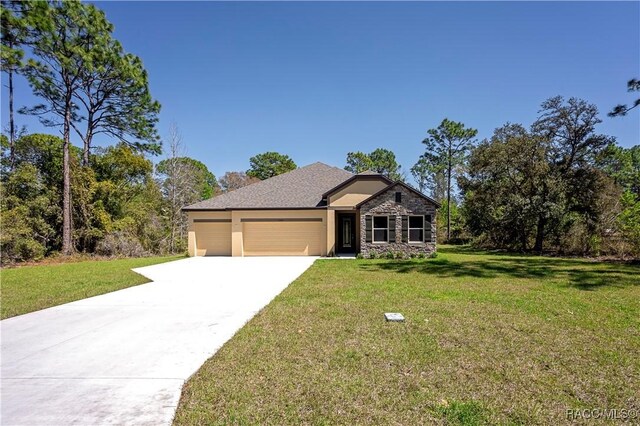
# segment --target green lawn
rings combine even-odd
[[[3,269],[0,274],[0,310],[2,319],[89,297],[148,282],[146,278],[131,271],[130,269],[179,259],[184,256],[166,257],[139,258],[92,261],[84,261],[72,263],[27,266],[11,269]]]
[[[241,330],[186,383],[174,422],[179,425],[259,424],[567,424],[566,409],[640,409],[640,266],[579,260],[485,253],[466,248],[442,247],[436,260],[319,260]],[[383,312],[400,311],[407,319],[405,323],[384,323]]]

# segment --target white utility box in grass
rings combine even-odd
[[[404,317],[401,313],[386,313],[384,314],[386,322],[404,322],[405,318]]]

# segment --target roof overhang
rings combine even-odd
[[[214,208],[192,208],[184,207],[180,210],[187,212],[192,211],[209,211],[213,212],[215,211],[219,212],[230,211],[255,211],[266,210],[270,211],[279,210],[325,210],[328,208],[325,206],[320,206],[316,207],[258,207],[254,208],[246,207],[233,208],[235,207],[223,208],[216,209]]]

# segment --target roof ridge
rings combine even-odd
[[[370,169],[368,169],[361,172],[357,173],[357,175],[381,175],[383,174]]]

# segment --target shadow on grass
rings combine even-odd
[[[584,260],[574,259],[543,257],[534,257],[516,254],[494,253],[478,251],[467,247],[446,247],[439,250],[440,254],[473,255],[465,260],[463,255],[460,261],[447,259],[443,257],[429,260],[383,260],[373,263],[363,263],[360,268],[371,271],[382,270],[400,273],[422,273],[440,277],[463,277],[487,279],[504,277],[525,279],[560,280],[568,282],[571,286],[584,290],[593,290],[600,287],[623,287],[640,285],[640,270],[638,266],[610,263],[589,262]]]

